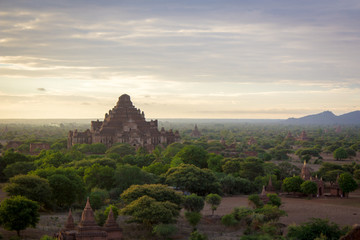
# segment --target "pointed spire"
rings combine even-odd
[[[80,220],[79,226],[99,226],[96,223],[93,211],[90,204],[89,198],[88,196],[86,205],[82,213],[81,222]]]
[[[104,226],[107,227],[118,227],[118,226],[114,217],[113,211],[111,206],[110,209],[106,222]]]
[[[268,186],[271,186],[272,188],[272,181],[271,174],[269,178]]]
[[[265,184],[264,186],[263,184],[262,193],[261,191],[261,196],[266,196]]]
[[[74,219],[73,218],[71,209],[70,207],[69,212],[66,224],[65,225],[65,229],[67,230],[71,230],[75,229]]]

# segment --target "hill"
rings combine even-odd
[[[290,118],[284,121],[283,123],[287,124],[298,125],[332,125],[336,124],[341,125],[353,125],[360,124],[360,111],[356,111],[337,116],[333,113],[330,111],[324,111],[324,112],[316,114],[306,116],[299,118]]]

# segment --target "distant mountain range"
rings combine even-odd
[[[336,124],[343,125],[351,125],[360,124],[360,111],[356,111],[337,116],[333,113],[330,111],[324,111],[324,112],[312,115],[305,116],[300,118],[290,118],[284,121],[284,123],[288,124],[301,125],[332,125]]]

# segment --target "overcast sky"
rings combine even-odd
[[[235,1],[215,0],[132,0],[94,1],[84,0],[60,1],[36,0],[28,1],[0,0],[0,118],[103,118],[104,114],[115,105],[119,96],[125,93],[130,95],[135,106],[145,112],[146,118],[280,118],[297,117],[329,110],[338,115],[360,109],[360,1],[334,0],[282,0],[272,1],[241,0]]]

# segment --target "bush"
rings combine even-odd
[[[333,222],[329,222],[329,220],[325,219],[316,218],[312,218],[309,222],[306,222],[300,225],[290,225],[288,229],[288,232],[287,237],[292,239],[305,240],[314,239],[322,236],[320,235],[322,234],[325,236],[327,240],[338,240],[341,236],[346,234],[346,229],[340,229],[339,225]]]
[[[221,219],[221,223],[226,226],[228,227],[232,227],[237,225],[239,223],[236,219],[234,215],[235,214],[226,214],[228,215],[224,215]]]
[[[273,205],[279,207],[280,207],[282,203],[281,200],[281,198],[276,194],[267,194],[267,196],[269,199],[268,205],[269,204]]]
[[[185,209],[188,211],[193,212],[200,212],[204,207],[204,200],[202,197],[198,196],[197,195],[193,193],[193,194],[186,196],[185,197],[184,204],[183,204]]]
[[[177,232],[177,229],[175,225],[171,224],[160,224],[153,227],[153,233],[157,235],[158,237],[162,237],[162,238],[166,239],[172,235]]]
[[[185,216],[186,220],[190,223],[189,224],[193,226],[194,230],[196,229],[196,225],[198,224],[201,219],[202,216],[201,215],[199,212],[191,212],[187,211],[185,212]]]
[[[206,235],[204,234],[199,233],[198,231],[195,231],[191,233],[189,240],[206,240],[208,239]]]
[[[253,194],[249,196],[248,199],[250,203],[252,203],[254,208],[259,208],[263,207],[264,204],[263,203],[260,198],[258,194]]]

